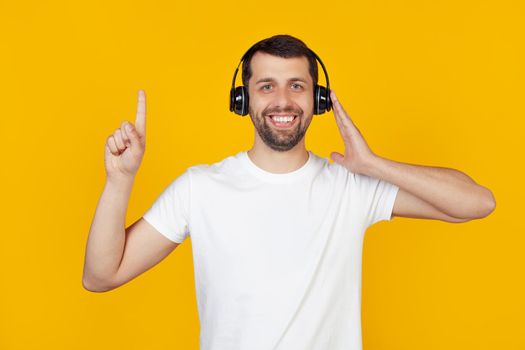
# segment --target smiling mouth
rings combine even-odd
[[[270,121],[271,124],[277,128],[282,129],[290,128],[291,126],[295,125],[295,124],[299,118],[297,114],[281,115],[273,115],[269,114],[271,115],[267,115],[267,117]],[[293,117],[293,119],[291,118],[289,117]]]

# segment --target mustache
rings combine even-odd
[[[277,114],[282,114],[286,113],[295,114],[299,116],[301,116],[303,113],[302,109],[296,109],[288,108],[286,109],[279,110],[273,109],[265,110],[263,111],[263,115],[268,116],[266,115]]]

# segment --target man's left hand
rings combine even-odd
[[[330,97],[331,97],[334,116],[345,146],[345,154],[343,155],[337,152],[332,152],[330,156],[337,163],[343,166],[353,173],[364,173],[369,165],[377,156],[371,151],[359,130],[352,121],[337,98],[334,91],[331,89]]]

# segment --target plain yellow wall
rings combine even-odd
[[[253,145],[252,122],[227,110],[231,78],[243,52],[255,42],[276,34],[290,34],[303,40],[324,60],[333,89],[374,152],[394,161],[459,169],[493,191],[498,207],[489,217],[461,224],[402,218],[373,225],[366,234],[363,262],[363,342],[365,350],[452,349],[525,349],[524,223],[523,218],[524,86],[525,8],[521,1],[403,1],[267,1],[263,2],[213,1],[0,1],[1,200],[0,287],[0,349],[197,349],[199,333],[190,238],[157,266],[118,289],[103,294],[84,291],[81,280],[87,234],[105,181],[103,158],[105,140],[125,119],[134,122],[138,88],[147,92],[147,151],[135,182],[128,209],[127,226],[139,218],[171,181],[191,165],[216,162]],[[345,151],[331,112],[315,117],[306,136],[306,147],[327,159],[332,151]]]

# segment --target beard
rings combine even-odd
[[[259,116],[249,106],[249,113],[255,128],[260,137],[267,146],[276,151],[282,152],[287,151],[293,148],[302,140],[311,121],[311,117],[303,126],[304,112],[300,109],[296,109],[272,110],[264,109]],[[274,113],[285,113],[296,114],[298,119],[292,129],[280,130],[273,127],[267,117]]]

